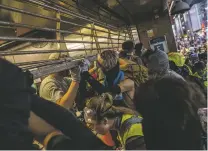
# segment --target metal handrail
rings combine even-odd
[[[10,26],[15,27],[22,27],[26,28],[39,30],[43,31],[56,32],[65,33],[77,35],[89,36],[90,38],[91,34],[86,34],[82,33],[74,32],[67,30],[63,30],[50,28],[44,27],[44,28],[36,26],[24,24],[18,23],[14,23],[10,22],[0,21],[0,25]],[[105,38],[109,39],[108,37],[102,36],[96,36],[99,38]],[[119,40],[116,38],[110,38],[112,39]],[[118,39],[121,40],[125,40],[123,39]]]

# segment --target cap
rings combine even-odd
[[[122,44],[122,49],[127,52],[130,53],[133,51],[135,46],[134,47],[134,42],[130,40],[126,41]]]

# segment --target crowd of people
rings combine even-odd
[[[47,150],[123,150],[143,150],[147,149],[152,150],[195,150],[206,149],[207,121],[207,93],[207,66],[207,60],[205,53],[200,55],[193,59],[192,54],[184,56],[176,52],[172,52],[168,54],[162,51],[145,49],[141,42],[135,45],[132,41],[127,41],[122,44],[122,51],[118,53],[113,50],[106,50],[97,55],[97,60],[92,63],[85,59],[80,63],[79,67],[74,68],[49,75],[43,78],[40,84],[34,88],[33,75],[28,71],[24,71],[6,60],[0,58],[0,85],[2,101],[1,102],[1,120],[0,129],[1,133],[0,138],[1,142],[0,149],[21,150],[25,149],[29,150],[43,148]],[[66,54],[60,53],[55,53],[50,55],[49,59],[57,60],[66,57]]]
[[[206,32],[202,32],[204,33],[201,35],[197,33],[193,33],[195,34],[192,36],[191,35],[187,36],[188,35],[181,37],[175,37],[176,41],[178,53],[179,51],[182,54],[186,56],[187,55],[192,52],[203,53],[205,51],[207,51],[207,37]]]

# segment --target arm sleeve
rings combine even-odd
[[[76,149],[76,148],[73,143],[71,139],[70,138],[65,136],[66,135],[58,135],[53,137],[52,137],[48,143],[46,149],[49,150],[72,150]]]
[[[101,94],[107,92],[107,91],[104,85],[103,85],[92,77],[89,73],[90,72],[83,72],[82,77],[83,79],[87,80],[87,81],[93,89],[94,90],[99,94]]]
[[[116,85],[112,87],[106,87],[100,83],[100,82],[96,80],[90,75],[89,74],[88,72],[84,73],[86,75],[84,75],[86,79],[93,89],[94,90],[99,94],[105,93],[106,92],[110,92],[114,94],[118,94],[121,93],[121,89],[120,89],[119,85]]]
[[[77,94],[76,99],[76,105],[79,110],[83,110],[85,106],[85,101],[87,97],[87,82],[85,80],[81,79],[79,86],[78,96]]]
[[[51,81],[47,83],[46,83],[44,87],[42,88],[42,92],[41,97],[46,98],[44,99],[48,99],[54,102],[56,102],[62,98],[64,94],[63,90],[60,89],[55,83],[56,82]]]
[[[114,94],[118,94],[121,93],[121,87],[120,89],[119,85],[116,85],[112,87],[106,87],[104,86],[93,78],[88,80],[89,83],[96,92],[97,90],[97,93],[101,94],[106,92],[110,92]]]
[[[88,150],[95,149],[99,149],[99,147],[104,145],[101,140],[100,140],[80,121],[73,115],[73,113],[62,107],[54,103],[41,98],[35,95],[31,95],[31,108],[34,113],[43,119],[54,127],[59,130],[65,135],[72,139],[75,146],[80,150],[86,149]]]

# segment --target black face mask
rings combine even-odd
[[[103,71],[106,77],[107,82],[109,86],[113,86],[113,82],[116,78],[117,77],[120,70],[119,65],[119,63],[117,63],[117,65],[115,67],[108,71]]]

